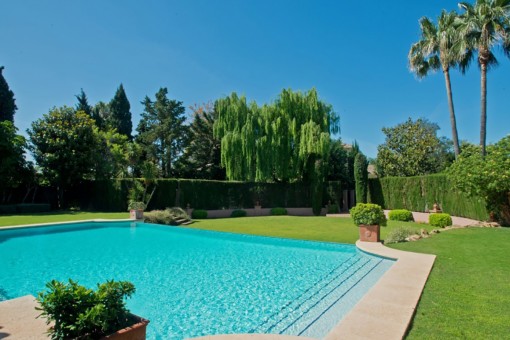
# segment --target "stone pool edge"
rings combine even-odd
[[[32,228],[48,226],[56,225],[73,224],[85,223],[96,222],[140,222],[140,220],[136,220],[127,218],[129,219],[91,219],[85,220],[65,221],[55,222],[39,223],[19,225],[9,226],[0,226],[0,230],[8,230],[28,228]]]
[[[395,259],[395,263],[354,307],[327,335],[324,339],[329,340],[342,338],[351,339],[403,339],[410,325],[423,290],[437,256],[429,254],[424,254],[402,251],[386,247],[381,243],[376,243],[357,241],[356,246],[361,250],[374,255]]]

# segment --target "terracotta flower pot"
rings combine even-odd
[[[149,321],[133,314],[131,314],[134,324],[102,338],[102,339],[127,340],[146,340],[146,328],[149,322]]]
[[[130,219],[139,220],[143,219],[143,216],[144,210],[139,209],[133,210],[135,209],[131,210],[130,211]]]
[[[371,242],[380,242],[380,226],[378,225],[363,225],[363,224],[359,226],[359,229],[360,241]]]

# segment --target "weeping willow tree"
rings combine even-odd
[[[225,168],[228,179],[235,180],[266,182],[290,182],[301,181],[311,184],[314,204],[314,213],[320,212],[323,182],[325,175],[325,164],[328,160],[330,143],[330,133],[337,133],[339,129],[339,120],[331,106],[319,100],[315,89],[303,93],[284,89],[274,103],[259,106],[254,102],[248,104],[244,96],[240,97],[234,93],[215,102],[215,110],[218,116],[214,126],[214,135],[221,140],[221,164]]]

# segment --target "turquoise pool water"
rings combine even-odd
[[[104,223],[84,223],[12,230],[0,230],[0,301],[30,294],[35,295],[45,288],[45,283],[53,279],[62,280],[72,278],[89,287],[109,279],[132,281],[136,288],[136,293],[128,302],[128,306],[133,312],[150,320],[148,331],[148,339],[179,339],[210,334],[241,333],[273,333],[323,337],[352,307],[391,265],[392,261],[368,255],[349,245],[302,241],[222,233],[131,222],[108,222]]]

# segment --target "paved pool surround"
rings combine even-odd
[[[385,273],[377,283],[331,331],[326,335],[325,340],[340,339],[402,339],[410,324],[422,292],[435,260],[435,255],[422,254],[400,251],[386,247],[380,243],[357,241],[356,246],[361,250],[371,254],[396,260],[395,264]],[[37,304],[33,296],[26,296],[16,299],[0,302],[0,338],[7,339],[48,339],[46,332],[48,327],[42,319],[36,319],[38,312],[34,310]],[[240,339],[271,340],[310,339],[303,337],[269,334],[230,334],[199,337],[194,339],[211,340],[236,340]],[[75,221],[74,223],[98,221],[100,220]],[[29,226],[16,226],[20,228]]]

